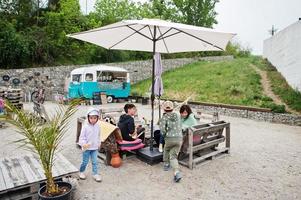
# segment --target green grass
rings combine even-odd
[[[253,57],[251,60],[252,63],[259,67],[263,70],[267,71],[267,73],[269,80],[270,80],[273,92],[277,95],[291,108],[301,113],[301,93],[297,90],[290,87],[283,76],[279,73],[275,67],[274,67],[267,61],[258,57]]]
[[[243,105],[260,107],[267,102],[271,102],[271,98],[265,97],[262,93],[262,88],[260,82],[260,77],[250,66],[251,60],[248,58],[240,58],[232,61],[212,62],[199,62],[187,65],[187,66],[164,73],[162,77],[164,85],[164,93],[163,97],[167,98],[183,100],[192,95],[192,101],[230,104],[239,105]],[[134,84],[131,92],[134,94],[144,95],[148,90],[151,84],[150,79]]]
[[[164,85],[164,93],[163,98],[168,98],[172,99],[185,100],[187,97],[192,96],[192,101],[229,104],[236,105],[241,105],[257,107],[270,108],[276,112],[284,112],[285,110],[283,105],[276,105],[271,98],[264,95],[260,81],[260,75],[258,75],[250,65],[253,64],[263,70],[268,71],[268,76],[271,81],[273,91],[286,103],[293,109],[301,113],[301,94],[290,87],[282,76],[268,63],[260,57],[251,56],[247,58],[239,58],[231,61],[211,62],[207,62],[203,61],[187,65],[185,67],[166,72],[162,77]],[[132,94],[141,95],[145,95],[148,91],[152,81],[148,79],[133,85],[132,90]]]

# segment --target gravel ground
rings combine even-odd
[[[231,154],[196,166],[193,170],[180,166],[184,177],[179,184],[173,182],[172,172],[164,172],[161,164],[150,166],[133,157],[129,157],[124,160],[122,166],[117,169],[105,165],[100,162],[100,171],[103,178],[103,182],[97,183],[91,178],[91,165],[88,166],[88,176],[87,180],[77,182],[74,199],[92,200],[103,199],[101,200],[118,199],[126,200],[129,199],[173,199],[186,200],[213,199],[280,199],[286,200],[295,199],[301,199],[301,127],[292,126],[254,121],[246,119],[221,116],[221,119],[231,122]],[[83,115],[87,111],[87,106],[80,106],[73,118],[70,125],[70,129],[62,143],[62,154],[76,166],[79,166],[81,161],[81,151],[75,146],[76,122],[76,118]],[[17,154],[25,150],[16,149],[15,144],[9,144],[19,137],[11,126],[5,129],[0,129],[1,144],[0,156],[4,157]],[[151,115],[150,106],[144,106],[137,104],[139,117],[145,117],[149,119]],[[56,104],[46,102],[46,109],[51,115]],[[124,103],[109,104],[105,107],[123,107]],[[32,109],[32,104],[25,104],[25,109]],[[154,116],[158,116],[157,111]]]

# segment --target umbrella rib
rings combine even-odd
[[[166,32],[160,35],[161,36],[156,39],[159,40],[165,36],[163,35],[165,35],[173,29],[171,28],[169,28]]]
[[[171,34],[160,38],[159,36],[158,40],[162,40],[177,34],[182,33],[179,31],[175,33],[173,33]]]
[[[224,49],[209,42],[198,37],[184,31],[180,30],[176,28],[173,29],[177,30],[178,30],[178,31],[190,36],[199,40],[210,45],[219,49],[223,51]]]
[[[169,52],[168,48],[164,39],[164,37],[162,37],[163,42],[167,52],[168,54]],[[159,38],[163,35],[167,33],[166,32],[168,32],[170,30],[172,29],[170,29],[167,31],[163,34],[162,33],[159,27],[158,26],[159,33],[160,31],[160,36],[157,38]],[[158,40],[159,39],[156,40],[157,42]]]
[[[146,27],[148,26],[146,24],[144,27],[137,31],[137,30],[129,26],[127,27],[133,30],[133,32],[134,30],[136,34],[137,33],[150,40],[153,41],[153,39],[144,34],[143,34],[140,32],[138,32]]]
[[[143,27],[138,30],[136,30],[129,26],[126,26],[129,28],[135,31],[135,32],[129,35],[116,43],[107,49],[112,49],[114,47],[127,39],[137,33],[141,33],[138,31],[140,31],[146,27],[146,26]]]
[[[151,37],[154,38],[153,34],[149,25],[147,25],[150,32]]]
[[[84,33],[91,33],[99,31],[109,30],[112,29],[119,28],[132,25],[137,25],[135,24],[130,24],[126,25],[122,25],[113,27],[106,28],[94,29],[86,31],[75,33],[67,35],[69,36],[73,36],[80,35]]]

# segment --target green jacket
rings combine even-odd
[[[189,118],[183,119],[185,118],[181,118],[182,128],[182,129],[186,129],[190,127],[198,124],[197,120],[195,118],[193,113],[192,113],[187,117]]]
[[[159,122],[160,129],[165,139],[166,138],[182,138],[182,132],[180,115],[174,112],[167,112],[169,113],[165,113]]]

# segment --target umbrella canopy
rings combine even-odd
[[[153,52],[154,58],[156,52],[161,53],[172,53],[198,51],[220,51],[225,49],[229,41],[236,34],[230,33],[219,32],[212,29],[171,22],[155,19],[144,19],[140,20],[125,20],[102,27],[83,32],[75,33],[67,36],[101,46],[108,49],[127,50]],[[152,83],[151,104],[152,108],[151,131],[151,141],[153,138],[154,100],[155,66],[155,60],[153,57],[152,74]],[[149,150],[153,150],[152,142]]]
[[[172,53],[194,51],[217,51],[224,50],[227,44],[234,35],[235,34],[219,32],[212,29],[171,22],[155,19],[145,19],[141,20],[126,20],[102,27],[83,32],[75,33],[67,36],[92,43],[108,49],[129,50],[153,52],[153,42],[156,41],[156,48],[155,52],[164,53]]]

